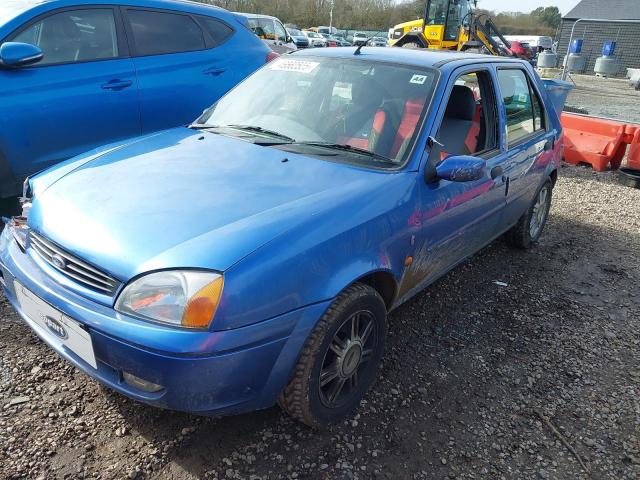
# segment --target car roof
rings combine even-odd
[[[360,49],[360,53],[357,58],[361,60],[369,60],[373,62],[390,62],[416,66],[438,68],[446,64],[457,63],[475,63],[469,61],[494,62],[507,62],[521,64],[526,62],[519,59],[486,55],[443,50],[402,48],[398,47],[369,47],[365,46]],[[356,50],[346,47],[339,49],[321,49],[310,51],[301,51],[291,55],[307,55],[336,58],[352,58]]]
[[[238,15],[241,15],[245,17],[257,18],[276,19],[278,18],[273,16],[262,14],[258,14],[242,12],[232,12]]]
[[[0,19],[3,15],[14,17],[34,7],[45,5],[49,7],[57,7],[78,6],[99,4],[130,5],[146,6],[160,8],[175,9],[178,7],[183,10],[186,6],[190,9],[209,9],[225,10],[210,4],[207,4],[190,0],[114,0],[110,1],[100,0],[0,0]]]

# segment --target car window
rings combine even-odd
[[[66,11],[49,16],[37,22],[13,37],[11,41],[27,43],[38,46],[43,52],[44,58],[37,65],[46,65],[116,58],[119,54],[114,14],[112,9],[87,9]]]
[[[479,71],[464,74],[457,78],[451,92],[440,128],[436,137],[442,146],[442,157],[449,155],[477,155],[497,148],[497,131],[493,126],[495,122],[495,94],[492,87],[493,83],[489,74],[485,71]]]
[[[222,43],[228,39],[233,33],[233,29],[224,23],[218,20],[214,19],[210,17],[199,17],[199,18],[216,46]]]
[[[129,9],[127,14],[138,56],[142,56],[175,53],[206,49],[202,30],[190,16],[185,15],[151,11]]]
[[[532,93],[533,106],[534,122],[534,130],[542,130],[546,129],[544,110],[542,106],[542,103],[539,97],[531,85],[530,84],[530,89]]]
[[[275,21],[275,34],[278,40],[284,42],[286,42],[287,36],[285,28],[277,21]]]
[[[507,133],[507,143],[509,147],[520,140],[530,135],[536,131],[544,128],[543,113],[542,107],[539,98],[532,91],[526,76],[525,72],[519,69],[500,69],[498,73],[499,82],[506,113]]]
[[[412,145],[431,97],[437,73],[432,70],[394,64],[372,63],[355,59],[345,59],[295,56],[295,58],[281,58],[273,61],[232,90],[200,119],[200,123],[217,126],[232,125],[249,125],[264,128],[290,138],[294,145],[288,146],[309,153],[308,142],[345,145],[368,151],[388,159],[388,166],[397,166],[403,163]],[[366,157],[359,157],[362,164],[377,163]],[[324,150],[323,159],[328,156]]]
[[[260,28],[262,33],[261,38],[268,40],[275,40],[276,38],[275,30],[274,25],[274,20],[267,18],[258,18],[258,24]]]

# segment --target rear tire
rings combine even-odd
[[[281,393],[278,401],[282,409],[296,419],[313,428],[322,428],[348,418],[358,406],[367,391],[376,379],[383,353],[386,330],[386,306],[380,295],[371,286],[356,283],[343,291],[323,315],[307,340],[288,383]]]
[[[533,202],[529,208],[519,220],[517,224],[506,233],[506,238],[509,244],[516,247],[524,249],[530,249],[537,243],[542,233],[547,220],[552,198],[553,183],[550,178],[538,189]]]

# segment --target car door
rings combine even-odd
[[[44,57],[40,62],[30,67],[0,71],[0,146],[18,176],[25,176],[68,158],[101,145],[140,134],[140,126],[135,71],[125,40],[123,27],[118,9],[108,6],[60,9],[37,17],[10,35],[5,41],[23,42],[36,45],[43,51]]]
[[[292,39],[287,32],[284,26],[277,20],[278,19],[274,20],[275,32],[275,45],[276,43],[275,50],[278,53],[290,53],[297,50],[296,46]]]
[[[181,12],[132,7],[122,8],[138,79],[141,124],[143,133],[151,132],[190,123],[200,115],[203,109],[212,104],[233,85],[234,73],[231,69],[233,58],[224,49],[215,47],[221,42],[212,39],[206,22],[215,22],[226,27],[226,35],[232,35],[233,29],[221,21],[211,18],[200,17]]]
[[[507,156],[503,171],[508,180],[508,190],[504,220],[509,225],[514,224],[529,207],[539,186],[547,163],[552,160],[552,150],[556,133],[547,128],[547,115],[537,87],[526,70],[520,67],[507,66],[498,68],[497,75],[503,112],[505,148]]]
[[[478,250],[502,233],[501,219],[505,203],[505,180],[502,173],[505,155],[500,147],[497,106],[494,79],[490,68],[477,66],[455,71],[439,110],[440,119],[432,133],[432,146],[430,150],[428,163],[434,166],[449,155],[472,155],[486,160],[487,166],[480,180],[465,182],[454,182],[441,179],[422,183],[419,210],[413,217],[416,228],[414,261],[407,271],[411,279],[404,288],[413,285],[426,285]]]

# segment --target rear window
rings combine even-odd
[[[178,14],[140,10],[128,10],[127,14],[133,35],[138,56],[144,56],[202,50],[206,48],[202,30],[190,16]]]
[[[214,19],[210,17],[199,17],[200,20],[209,34],[213,41],[216,46],[226,41],[233,33],[233,29],[224,23],[218,20]]]

